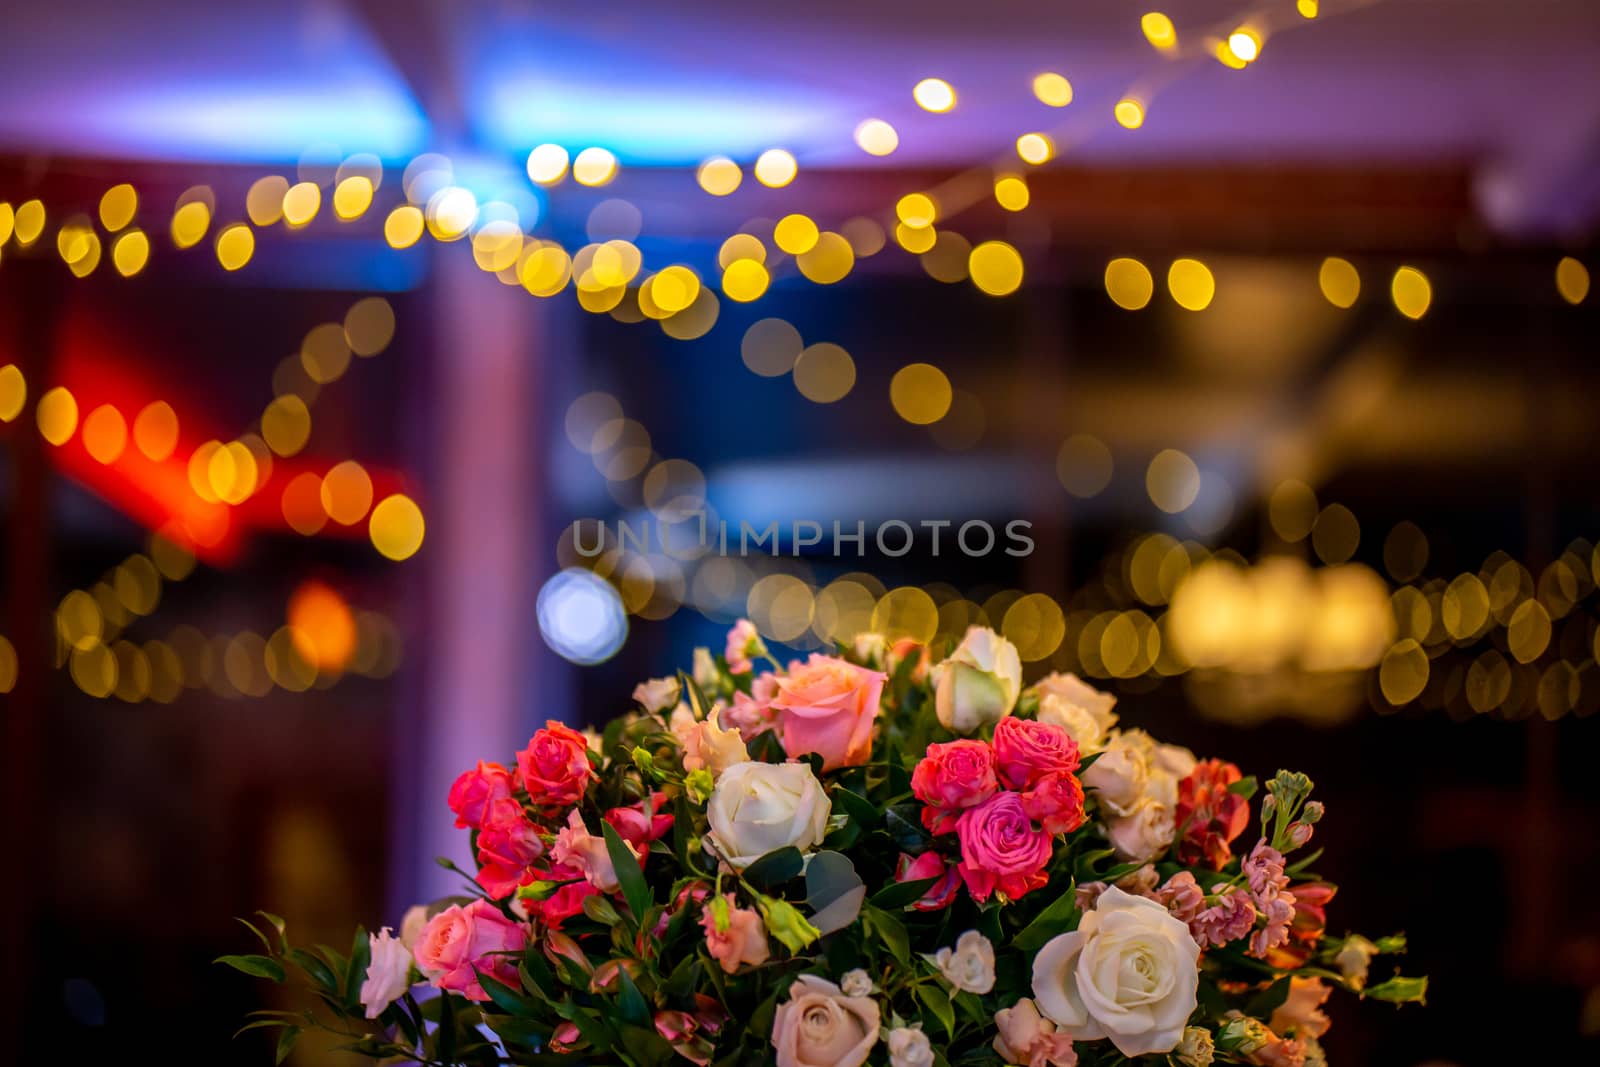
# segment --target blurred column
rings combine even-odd
[[[447,246],[437,250],[427,306],[433,323],[432,358],[421,397],[426,414],[417,424],[435,429],[416,461],[430,472],[427,601],[413,622],[421,671],[393,775],[396,816],[392,908],[460,891],[460,879],[436,865],[435,856],[446,856],[471,871],[467,833],[456,829],[445,801],[454,777],[481,759],[504,761],[525,744],[530,732],[530,697],[546,692],[533,615],[537,563],[548,554],[541,528],[546,506],[541,387],[547,363],[545,320],[553,302],[541,301],[478,270],[467,248]]]

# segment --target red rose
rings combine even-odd
[[[1027,815],[1040,824],[1046,832],[1053,835],[1070,833],[1085,822],[1085,794],[1080,781],[1072,773],[1059,771],[1045,774],[1022,794],[1022,806]]]
[[[957,740],[952,742],[930,745],[925,756],[914,768],[911,783],[914,795],[926,806],[921,814],[924,824],[933,834],[953,831],[961,810],[980,804],[998,791],[994,755],[988,744],[978,740]]]
[[[541,807],[568,807],[580,802],[594,774],[589,763],[587,739],[580,733],[554,721],[549,721],[546,727],[536,732],[525,749],[517,754],[518,769],[524,786],[534,804]]]
[[[530,884],[538,878],[530,866],[544,854],[545,849],[537,828],[527,817],[519,803],[512,799],[502,797],[489,806],[476,840],[479,869],[475,880],[494,900],[510,896],[520,885]]]
[[[486,809],[496,800],[510,797],[514,787],[510,771],[497,763],[479,761],[476,767],[460,775],[453,784],[448,794],[448,805],[457,816],[455,824],[457,828],[482,829]]]
[[[996,724],[993,740],[994,756],[999,777],[1010,787],[1019,790],[1027,789],[1047,773],[1075,773],[1080,763],[1079,747],[1065,728],[1053,724],[1007,716]]]
[[[1198,762],[1191,773],[1178,783],[1175,820],[1183,835],[1177,848],[1180,862],[1193,866],[1205,865],[1220,871],[1232,857],[1230,844],[1244,832],[1249,820],[1249,807],[1245,798],[1229,791],[1229,786],[1241,780],[1242,774],[1236,765],[1215,759]]]

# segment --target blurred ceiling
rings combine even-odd
[[[1196,0],[1172,7],[1180,47],[1162,54],[1142,38],[1137,9],[1119,0],[993,0],[980,4],[922,0],[765,5],[731,0],[593,4],[400,0],[252,0],[209,6],[177,1],[66,0],[10,10],[0,42],[0,152],[57,156],[280,164],[321,142],[398,161],[432,148],[510,168],[540,141],[611,147],[625,163],[678,166],[721,152],[745,161],[775,143],[793,149],[803,168],[939,168],[1011,160],[1014,137],[1030,130],[1050,131],[1070,166],[1126,170],[1199,166],[1460,167],[1469,173],[1476,210],[1499,232],[1535,239],[1584,233],[1600,214],[1600,8],[1591,0],[1322,0],[1317,19],[1303,19],[1288,0],[1268,5]],[[1266,38],[1260,59],[1243,70],[1228,70],[1211,55],[1214,43],[1245,23]],[[853,127],[872,116],[897,126],[901,149],[886,159],[869,158],[852,144]],[[960,96],[953,113],[927,114],[911,101],[910,86],[929,75],[948,79]],[[1066,73],[1076,90],[1072,105],[1056,111],[1032,98],[1029,79],[1044,69]],[[1147,103],[1144,127],[1126,131],[1111,120],[1112,103],[1130,93]]]

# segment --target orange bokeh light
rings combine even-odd
[[[324,582],[312,579],[301,583],[289,599],[287,619],[295,649],[304,660],[317,668],[319,672],[340,673],[348,666],[356,650],[357,630],[354,616],[347,601],[335,590]]]

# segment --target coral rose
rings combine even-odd
[[[455,827],[481,829],[487,808],[496,800],[510,797],[515,786],[509,770],[497,763],[479,761],[476,767],[460,775],[453,784],[448,795],[448,805],[456,815]]]
[[[1025,812],[1049,834],[1065,834],[1077,829],[1085,822],[1085,795],[1081,784],[1075,775],[1069,772],[1052,772],[1044,775],[1022,794],[1022,805]]]
[[[777,679],[778,694],[771,703],[781,714],[779,729],[784,751],[793,759],[814,751],[822,757],[824,770],[863,764],[870,758],[873,731],[886,675],[836,658],[813,654],[805,664],[792,668],[788,674]]]
[[[457,992],[475,1002],[489,999],[477,976],[481,972],[513,986],[518,983],[517,961],[513,953],[518,953],[527,945],[527,930],[521,925],[508,918],[487,901],[475,900],[465,906],[453,905],[433,917],[419,935],[414,953],[418,969],[438,988]]]
[[[474,880],[493,898],[502,899],[512,894],[518,886],[532,883],[536,878],[530,868],[544,853],[545,849],[537,827],[529,820],[518,802],[509,798],[500,798],[489,807],[476,840],[479,870]]]
[[[708,951],[726,974],[734,974],[742,964],[757,966],[769,959],[770,952],[765,925],[760,915],[754,909],[734,907],[735,896],[731,893],[723,895],[720,902],[714,900],[703,907],[701,923],[705,933]]]
[[[911,784],[914,795],[925,805],[921,819],[931,832],[944,833],[952,831],[961,810],[981,803],[999,790],[993,750],[984,742],[976,740],[957,740],[952,742],[932,744],[913,770]]]
[[[533,804],[540,807],[569,807],[581,800],[594,773],[589,762],[588,742],[584,735],[555,721],[549,721],[546,727],[535,732],[527,747],[516,755],[519,774]]]
[[[1011,788],[1021,790],[1029,788],[1043,776],[1050,773],[1071,773],[1077,770],[1080,762],[1078,746],[1064,727],[1008,716],[996,724],[993,740],[994,757],[998,775]]]

